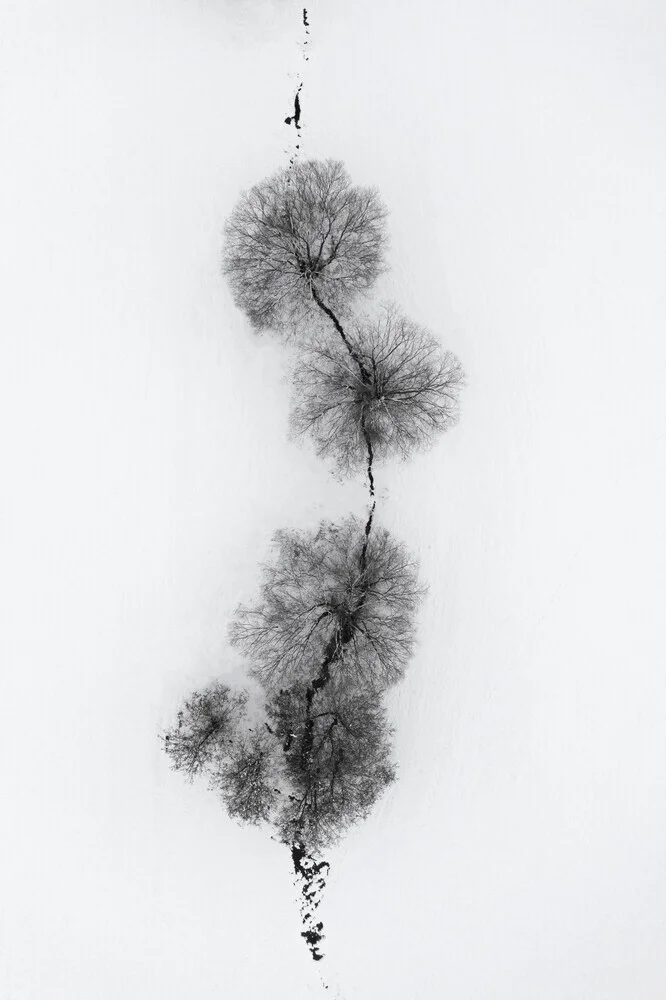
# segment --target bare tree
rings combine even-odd
[[[310,702],[302,685],[281,691],[268,706],[275,732],[284,742],[284,769],[291,791],[283,800],[275,821],[284,843],[303,843],[311,851],[318,851],[335,842],[348,827],[365,818],[375,802],[395,777],[395,768],[391,761],[390,739],[392,732],[381,704],[372,693],[332,683],[318,693],[314,703]]]
[[[365,317],[346,322],[347,338],[352,351],[339,341],[323,337],[317,339],[299,361],[293,374],[295,404],[291,416],[292,433],[297,437],[310,436],[319,455],[332,458],[341,474],[352,474],[368,463],[368,449],[373,459],[381,461],[395,456],[403,460],[430,445],[435,435],[455,426],[459,415],[459,395],[464,382],[463,370],[459,360],[423,328],[402,316],[394,306],[385,306],[377,318]]]
[[[227,685],[217,682],[202,691],[195,691],[185,702],[178,714],[176,726],[162,734],[163,745],[174,770],[183,772],[191,780],[196,776],[206,776],[211,789],[220,794],[230,816],[251,824],[270,820],[279,793],[282,753],[278,740],[261,721],[251,726],[247,714],[248,695],[246,691],[232,692]]]
[[[232,644],[238,646],[251,662],[250,672],[269,690],[318,676],[320,687],[331,675],[348,677],[352,681],[380,690],[400,679],[414,648],[414,617],[424,590],[418,586],[416,565],[403,545],[382,528],[372,530],[354,516],[337,525],[324,521],[314,534],[293,530],[277,532],[274,538],[275,560],[263,567],[264,580],[258,604],[238,607],[229,632]]]
[[[241,195],[226,224],[222,268],[230,283],[237,306],[246,313],[255,329],[289,329],[320,308],[325,311],[339,307],[371,286],[384,267],[383,260],[386,238],[384,222],[387,212],[374,188],[354,186],[341,161],[306,160],[279,171]]]
[[[245,716],[248,693],[244,691],[234,693],[226,684],[215,682],[202,691],[195,691],[186,701],[183,708],[178,713],[176,726],[162,734],[163,745],[174,770],[181,771],[191,780],[203,771],[217,767],[227,754],[236,735],[238,726]]]
[[[281,752],[275,737],[264,728],[258,728],[237,737],[230,747],[228,757],[210,778],[210,786],[220,792],[230,817],[253,825],[271,821],[280,792],[277,786],[281,776]]]

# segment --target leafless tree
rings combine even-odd
[[[197,775],[216,766],[229,753],[229,747],[235,738],[238,726],[245,716],[247,697],[246,691],[234,692],[225,684],[216,682],[202,691],[195,691],[186,701],[183,708],[178,713],[176,726],[162,734],[164,747],[174,770],[181,771],[191,780]]]
[[[284,742],[284,768],[291,792],[284,797],[275,822],[282,839],[287,843],[299,842],[307,845],[308,851],[318,851],[335,842],[349,826],[365,818],[375,802],[395,777],[395,768],[391,761],[391,729],[379,700],[370,692],[331,683],[311,703],[304,688],[298,685],[280,692],[268,706],[274,731]]]
[[[314,534],[295,530],[277,532],[274,538],[275,559],[264,567],[260,600],[253,606],[240,605],[230,628],[231,643],[240,648],[250,661],[250,672],[269,690],[319,676],[323,683],[330,676],[344,677],[379,691],[400,679],[414,648],[414,617],[424,590],[418,585],[416,565],[401,542],[394,540],[386,529],[375,527],[373,531],[354,516],[337,525],[324,521]]]
[[[367,316],[345,322],[350,351],[341,341],[326,337],[318,337],[297,364],[293,376],[295,402],[291,416],[292,431],[295,437],[311,436],[319,456],[332,458],[339,472],[346,474],[355,473],[368,462],[368,450],[373,459],[381,461],[395,456],[403,460],[430,445],[434,436],[454,426],[459,417],[459,394],[464,382],[463,369],[458,359],[423,328],[406,318],[393,306],[385,306],[376,318]]]
[[[341,161],[329,160],[305,160],[281,170],[242,194],[226,223],[222,267],[230,283],[237,306],[246,313],[255,328],[290,330],[318,310],[336,309],[369,288],[384,267],[383,260],[386,242],[385,225],[386,210],[374,188],[354,186]]]
[[[196,776],[206,776],[210,788],[220,794],[230,816],[251,824],[270,820],[279,794],[280,769],[282,765],[282,752],[278,741],[261,722],[252,726],[247,716],[248,695],[246,691],[232,692],[227,685],[217,682],[205,689],[191,694],[178,714],[176,726],[162,734],[163,745],[174,770],[183,772],[191,780]]]
[[[228,756],[210,777],[210,786],[220,793],[230,816],[254,825],[271,821],[280,792],[276,785],[280,781],[281,751],[274,737],[264,728],[256,728],[237,737],[230,746]]]

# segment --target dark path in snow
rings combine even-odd
[[[328,862],[324,860],[318,862],[308,854],[303,843],[297,842],[292,845],[291,852],[294,869],[296,873],[302,897],[301,906],[301,915],[305,929],[301,934],[307,943],[314,960],[319,961],[324,957],[319,950],[319,945],[323,937],[323,922],[317,920],[315,911],[320,904],[322,894],[326,884],[322,871],[328,873],[330,866]]]
[[[325,866],[327,874],[330,868],[327,861],[316,862],[307,852],[304,844],[297,840],[291,847],[293,864],[300,883],[302,897],[301,910],[302,922],[305,930],[300,933],[307,943],[314,960],[319,961],[324,957],[319,948],[323,937],[323,922],[315,919],[314,911],[318,908],[326,883],[320,873]],[[314,727],[312,715],[312,705],[316,694],[330,681],[330,667],[341,656],[345,645],[353,638],[353,631],[348,636],[338,625],[328,644],[325,656],[317,676],[313,678],[306,690],[306,715],[305,730],[301,751],[304,766],[307,767],[307,759],[312,750]],[[375,488],[373,469],[374,454],[370,435],[365,426],[365,413],[360,420],[368,454],[367,472],[371,504],[369,513],[364,529],[364,539],[359,558],[359,567],[362,577],[367,571],[367,552],[376,507]],[[313,286],[311,286],[312,296],[319,307],[333,323],[351,356],[358,366],[363,381],[367,384],[371,383],[371,378],[362,360],[350,343],[339,320],[331,308],[325,304]],[[287,752],[292,742],[289,738],[283,749]],[[364,593],[361,603],[366,599]]]
[[[301,933],[315,961],[320,962],[324,956],[319,947],[324,937],[322,920],[316,919],[316,911],[320,904],[326,884],[322,871],[330,872],[330,865],[326,860],[317,861],[308,853],[305,845],[297,839],[291,846],[291,855],[301,894],[301,918],[304,929]],[[316,694],[330,681],[330,667],[341,654],[345,644],[351,637],[342,636],[338,627],[328,645],[325,656],[317,676],[313,678],[306,690],[306,722],[301,754],[304,759],[310,754],[312,747],[314,723],[312,716],[312,704]],[[367,446],[367,477],[371,504],[364,530],[364,539],[359,558],[360,574],[365,574],[367,566],[367,553],[376,505],[373,468],[374,456],[371,438],[366,426],[364,413],[361,420],[362,433]],[[352,346],[338,318],[333,311],[322,299],[312,284],[312,296],[317,305],[333,324],[358,368],[364,385],[370,385],[372,381],[370,374],[359,355]],[[289,162],[290,169],[300,152],[301,126],[301,94],[304,83],[301,79],[294,97],[294,112],[283,120],[288,127],[294,126],[299,140]],[[303,8],[302,19],[306,36],[310,34],[307,8]],[[286,752],[290,749],[293,738],[290,734],[282,748]],[[308,61],[309,57],[304,49],[304,60]],[[322,985],[328,990],[328,986],[322,979]],[[307,37],[303,45],[309,45]]]
[[[301,80],[294,96],[294,109],[292,114],[285,117],[284,122],[287,126],[295,126],[298,141],[295,147],[295,151],[290,159],[289,164],[290,168],[294,163],[300,151],[301,129],[301,116],[302,112],[300,95],[303,87],[303,81]],[[306,37],[303,43],[303,47],[304,61],[309,62],[309,56],[307,53],[307,48],[309,41],[308,37],[310,33],[307,9],[303,7],[302,16],[302,20]]]
[[[300,94],[303,85],[301,81],[296,92],[294,100],[294,114],[285,118],[285,124],[290,125],[293,123],[300,137],[300,119],[301,115]]]

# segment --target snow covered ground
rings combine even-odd
[[[390,209],[392,274],[381,289],[461,356],[468,374],[461,425],[411,465],[377,471],[382,519],[418,552],[431,593],[421,619],[421,647],[405,682],[390,698],[401,777],[373,816],[335,851],[323,911],[327,974],[346,1000],[626,1000],[662,1000],[666,986],[666,755],[664,643],[666,464],[666,282],[666,10],[659,2],[483,0],[343,0],[309,3],[310,60],[303,61],[301,7],[285,0],[8,0],[0,13],[2,284],[0,404],[3,464],[0,740],[2,788],[0,994],[8,1000],[175,1000],[184,996],[298,1000],[325,995],[303,941],[287,851],[261,832],[238,829],[209,792],[169,772],[156,735],[192,688],[220,675],[241,676],[224,633],[235,602],[252,595],[272,531],[364,509],[363,484],[338,485],[311,454],[287,442],[286,352],[250,333],[217,272],[221,226],[240,189],[287,163],[295,138],[283,123],[302,73],[303,154],[342,158],[356,182],[377,185]]]

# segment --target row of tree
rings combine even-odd
[[[416,563],[402,544],[376,523],[375,464],[424,449],[457,421],[463,374],[460,362],[429,333],[389,303],[363,314],[353,306],[386,268],[386,211],[375,189],[354,186],[341,162],[308,160],[278,172],[242,195],[226,224],[223,266],[236,302],[257,330],[274,332],[294,347],[292,433],[309,439],[341,476],[366,471],[371,505],[365,520],[352,515],[339,524],[323,522],[315,532],[277,531],[256,601],[239,606],[230,627],[230,641],[242,654],[263,695],[260,701],[219,681],[189,697],[163,740],[172,766],[190,778],[204,773],[232,816],[244,822],[270,824],[298,861],[329,846],[352,824],[364,817],[396,774],[391,754],[391,731],[381,695],[402,677],[415,645],[415,616],[424,591],[418,581]]]

